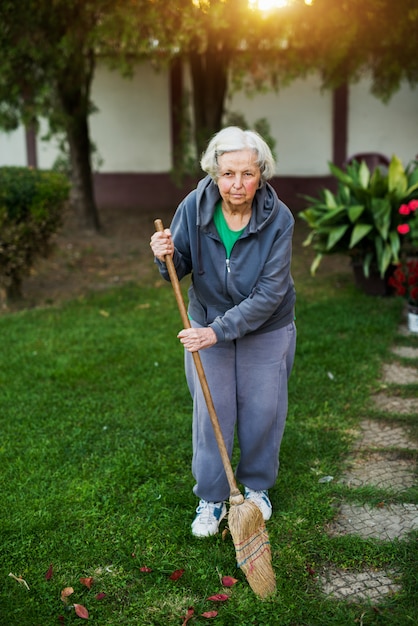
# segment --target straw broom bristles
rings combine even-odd
[[[228,518],[228,524],[234,544],[236,552],[237,565],[242,569],[253,591],[261,598],[265,598],[276,591],[276,581],[274,572],[272,568],[270,543],[261,511],[253,502],[246,500],[241,494],[237,496],[231,496]]]

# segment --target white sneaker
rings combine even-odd
[[[205,537],[216,534],[219,528],[219,524],[226,515],[227,511],[225,502],[209,502],[201,499],[196,510],[197,514],[191,526],[193,535],[199,537]]]
[[[272,512],[272,506],[270,500],[268,496],[268,490],[255,491],[245,487],[245,498],[253,502],[260,510],[262,514],[265,521],[267,521],[271,518]]]

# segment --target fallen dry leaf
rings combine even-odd
[[[106,597],[106,593],[102,592],[101,592],[97,594],[96,594],[95,598],[98,600],[101,600],[105,598]]]
[[[230,576],[224,576],[221,581],[223,586],[226,587],[231,587],[235,585],[238,581],[238,579],[236,579]]]
[[[74,593],[74,589],[71,587],[65,587],[61,592],[61,599],[63,602],[67,602],[67,598]]]
[[[215,618],[218,614],[218,612],[216,611],[208,611],[201,614],[201,616],[205,618]]]
[[[194,609],[193,607],[189,607],[187,611],[187,612],[186,616],[183,616],[182,619],[183,619],[182,626],[185,626],[189,620],[193,617],[194,613]]]
[[[89,589],[91,589],[91,585],[92,586],[94,581],[93,577],[87,577],[83,578],[84,577],[80,578],[80,583],[84,585]]]
[[[228,600],[229,598],[229,596],[228,595],[219,593],[211,596],[207,598],[207,600],[214,601],[222,602]]]
[[[45,579],[48,580],[50,580],[52,578],[53,574],[53,566],[51,563],[45,575]]]
[[[87,610],[83,605],[75,604],[73,606],[78,617],[85,619],[88,619],[89,617],[88,611]]]
[[[142,566],[140,569],[141,572],[149,573],[153,571],[152,568],[150,568],[146,566]]]
[[[177,569],[179,570],[175,570],[170,576],[170,580],[177,580],[183,575],[185,570],[183,569]]]

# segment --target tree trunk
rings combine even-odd
[[[91,162],[91,146],[89,136],[89,131],[87,117],[79,116],[72,120],[67,130],[67,137],[70,151],[71,171],[72,185],[71,202],[77,211],[81,224],[86,228],[96,231],[100,231],[100,222],[94,196]]]
[[[69,146],[72,184],[71,201],[77,212],[82,226],[96,231],[100,230],[100,223],[94,195],[91,161],[91,146],[88,120],[91,107],[90,98],[91,85],[93,78],[95,66],[95,57],[92,49],[85,55],[79,50],[75,50],[73,55],[69,57],[67,64],[63,67],[56,84],[57,94],[63,114],[63,120]]]
[[[196,149],[198,157],[203,153],[210,139],[222,126],[222,120],[227,90],[227,81],[230,56],[229,51],[216,36],[210,34],[207,49],[203,52],[197,52],[197,45],[189,53],[193,91],[194,128]]]

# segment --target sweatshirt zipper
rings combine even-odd
[[[228,273],[230,273],[230,262],[229,258],[226,258],[226,268]]]

